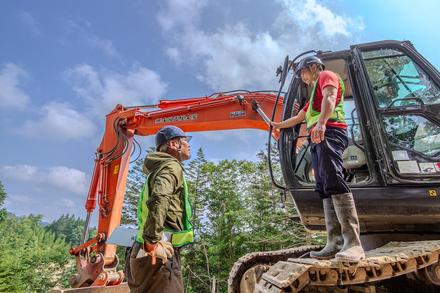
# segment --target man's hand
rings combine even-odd
[[[276,122],[272,121],[274,122],[271,122],[271,124],[274,130],[279,130],[280,128],[281,123]]]
[[[312,143],[318,144],[325,140],[325,134],[326,128],[325,124],[318,122],[312,129],[310,133]]]
[[[156,257],[160,258],[161,259],[163,264],[167,262],[169,258],[171,258],[174,253],[174,250],[172,244],[168,242],[164,241],[158,241],[160,242],[152,243],[145,243],[144,245],[144,249],[147,253],[149,255],[152,257],[152,265],[156,265]]]

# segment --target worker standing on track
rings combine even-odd
[[[145,160],[143,170],[147,175],[147,179],[140,195],[137,214],[139,227],[135,242],[131,250],[129,260],[126,265],[126,272],[131,292],[142,293],[146,292],[151,293],[161,292],[174,293],[184,293],[179,251],[182,246],[193,243],[193,231],[190,223],[192,212],[188,196],[188,190],[184,176],[181,162],[190,158],[189,137],[179,128],[175,126],[165,126],[156,133],[156,151],[149,154]]]
[[[320,59],[315,56],[309,56],[302,59],[295,68],[295,73],[303,82],[312,87],[312,92],[309,100],[302,110],[295,116],[280,123],[272,122],[272,126],[276,129],[292,127],[306,120],[307,130],[310,131],[312,163],[316,182],[316,190],[323,200],[323,204],[327,234],[327,244],[321,251],[309,253],[311,257],[319,259],[330,259],[335,257],[338,261],[356,262],[366,257],[360,241],[360,230],[358,217],[352,194],[344,179],[342,153],[348,145],[347,130],[347,124],[345,123],[343,106],[344,100],[344,84],[341,78],[335,73],[324,69],[324,65]]]

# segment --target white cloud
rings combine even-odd
[[[158,14],[158,21],[169,42],[168,48],[179,48],[179,54],[186,57],[183,62],[193,65],[197,69],[196,77],[216,91],[241,88],[262,89],[270,89],[277,88],[277,81],[275,75],[275,69],[282,62],[284,57],[288,54],[292,57],[306,50],[313,49],[339,49],[352,43],[357,33],[365,29],[361,18],[357,19],[336,13],[327,7],[314,0],[301,1],[287,0],[279,0],[280,12],[266,31],[254,31],[247,25],[240,20],[227,24],[218,24],[214,27],[200,22],[202,13],[208,13],[210,8],[208,1],[201,1],[167,0]],[[176,51],[167,49],[166,53],[172,60],[176,61]]]
[[[34,180],[34,179],[37,174],[37,169],[36,167],[24,164],[25,165],[5,166],[0,167],[0,171],[2,175],[8,178],[16,179],[22,181],[30,181]]]
[[[171,47],[166,49],[166,55],[172,60],[178,64],[181,64],[182,62],[182,58],[181,53],[179,49],[175,47]]]
[[[30,31],[34,36],[38,36],[41,35],[41,31],[39,28],[35,19],[30,13],[26,11],[23,11],[19,13],[18,18]]]
[[[71,210],[76,208],[77,206],[75,202],[69,199],[61,199],[61,201],[59,203],[59,207]]]
[[[301,26],[304,30],[319,26],[321,36],[328,37],[332,37],[338,34],[348,36],[351,34],[350,30],[355,24],[359,25],[358,28],[363,29],[363,22],[358,23],[349,17],[338,15],[334,13],[328,8],[318,3],[314,0],[307,0],[305,3],[292,0],[282,0],[282,2],[288,10],[290,15],[295,19],[297,24]]]
[[[158,73],[144,67],[139,66],[135,66],[128,72],[123,74],[104,70],[99,71],[87,64],[83,64],[71,69],[67,71],[67,75],[74,85],[74,89],[80,97],[85,98],[91,108],[92,113],[101,117],[109,112],[118,104],[129,106],[155,103],[166,92],[167,84],[162,81]]]
[[[57,166],[46,168],[42,168],[29,165],[14,165],[10,166],[0,166],[0,174],[2,177],[18,181],[30,183],[39,188],[43,187],[45,188],[49,187],[57,189],[60,194],[72,193],[81,195],[85,194],[87,190],[88,180],[85,173],[76,169],[63,166]]]
[[[51,185],[65,190],[70,191],[76,194],[85,194],[87,187],[88,181],[85,173],[79,170],[62,166],[53,167],[49,168],[47,175],[47,182]]]
[[[188,27],[199,21],[200,15],[200,10],[206,6],[208,2],[207,0],[169,0],[165,2],[165,7],[159,11],[158,17],[158,21],[161,27],[165,32],[169,31],[173,29],[177,26],[182,26]]]
[[[40,117],[36,120],[27,120],[19,130],[20,133],[30,137],[43,137],[46,139],[58,140],[69,139],[79,139],[93,136],[96,130],[96,127],[90,119],[74,110],[70,104],[55,102],[51,102],[51,103],[44,105],[40,111]]]
[[[236,130],[225,130],[209,131],[197,133],[194,133],[193,136],[199,136],[208,141],[213,142],[224,142],[229,141],[227,142],[241,143],[245,144],[255,140],[260,141],[264,141],[265,136],[267,139],[267,133],[259,130],[239,129]]]
[[[7,63],[0,71],[0,108],[7,108],[24,109],[30,100],[29,96],[21,89],[21,81],[28,77],[28,73],[22,68],[12,63]]]
[[[106,55],[110,57],[115,57],[119,55],[117,51],[114,46],[112,41],[107,39],[101,38],[93,34],[87,34],[83,36],[83,39],[90,47],[95,48],[102,52]]]
[[[29,204],[34,202],[34,199],[27,195],[23,195],[13,194],[12,195],[8,195],[6,201],[7,204]]]
[[[67,34],[72,34],[73,38],[80,42],[81,44],[93,49],[95,49],[101,52],[105,55],[109,57],[119,57],[119,54],[113,43],[113,41],[99,36],[95,34],[92,30],[92,24],[88,21],[84,19],[80,19],[76,20],[68,19],[67,22]]]

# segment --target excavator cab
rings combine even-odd
[[[317,55],[325,63],[326,68],[339,74],[345,83],[345,117],[348,125],[349,145],[343,155],[346,180],[353,192],[361,225],[361,233],[365,235],[379,235],[372,241],[364,241],[364,246],[374,248],[398,237],[402,240],[420,239],[418,235],[425,234],[428,239],[440,239],[440,73],[417,52],[410,42],[382,41],[351,46],[350,50],[334,52],[322,52]],[[281,165],[285,181],[294,200],[301,220],[309,230],[325,230],[321,200],[314,190],[314,178],[311,163],[309,143],[304,123],[291,129],[281,131],[279,141]],[[283,120],[294,116],[294,102],[304,106],[312,91],[297,77],[293,75],[284,101]]]

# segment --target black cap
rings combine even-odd
[[[172,125],[170,125],[162,128],[157,132],[155,137],[156,145],[156,149],[158,149],[162,144],[167,143],[168,140],[179,137],[186,137],[188,142],[191,138],[191,136],[187,136],[180,128]]]
[[[298,78],[300,75],[300,73],[302,69],[308,67],[313,64],[321,65],[322,69],[325,69],[325,66],[321,59],[315,56],[308,56],[306,57],[305,57],[298,62],[295,68],[295,74]]]

